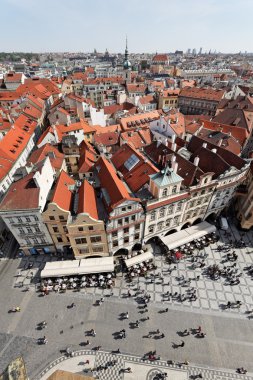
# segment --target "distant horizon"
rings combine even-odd
[[[125,48],[125,39],[127,34],[129,52],[136,54],[141,50],[147,54],[153,54],[150,52],[162,52],[180,50],[185,51],[189,48],[199,50],[201,46],[204,51],[215,50],[227,54],[236,54],[247,51],[252,46],[251,39],[253,28],[251,17],[253,13],[253,0],[247,0],[182,0],[159,0],[154,4],[152,0],[105,0],[95,0],[91,3],[83,0],[44,0],[39,4],[33,0],[1,0],[1,16],[0,32],[3,36],[0,49],[4,52],[30,52],[37,54],[59,52],[66,52],[66,45],[69,53],[82,52],[91,52],[96,48],[100,53],[106,50],[123,52]]]
[[[94,50],[92,51],[39,51],[0,51],[0,54],[39,54],[37,55],[46,54],[94,54]],[[129,51],[129,55],[134,54],[148,54],[152,55],[159,54],[175,54],[176,51],[183,51],[183,55],[184,54],[188,54],[187,51],[184,51],[181,49],[177,49],[174,51],[165,51],[143,52],[133,52]],[[239,54],[243,55],[247,54],[248,55],[253,55],[253,50],[252,52],[248,51],[227,52],[221,51],[211,51],[211,54],[235,55],[239,55]],[[112,51],[108,51],[108,53],[113,55],[118,54],[124,55],[124,51],[117,51],[119,52]],[[196,55],[209,55],[209,51],[204,51],[200,54],[199,53],[197,49]],[[104,51],[100,51],[96,49],[96,54],[104,54],[106,50],[106,48]]]

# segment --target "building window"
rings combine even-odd
[[[78,238],[76,239],[75,240],[76,244],[86,244],[87,243],[87,239],[85,238]]]
[[[92,243],[101,242],[102,238],[101,240],[101,236],[94,236],[90,237],[91,244]]]
[[[124,238],[124,243],[128,243],[129,242],[129,238],[127,237]]]
[[[122,226],[122,219],[118,219],[118,225],[121,226]]]
[[[123,229],[124,233],[129,233],[129,228],[128,227]]]
[[[164,207],[160,209],[159,211],[159,215],[160,219],[162,217],[164,217],[165,213],[165,208]]]
[[[32,239],[34,244],[38,244],[38,239],[36,238],[34,238]]]
[[[90,231],[94,230],[94,227],[93,226],[89,226],[88,228]]]
[[[68,233],[68,231],[66,226],[63,226],[63,229],[65,233]]]
[[[103,246],[95,246],[97,247],[92,247],[93,252],[103,252]]]
[[[163,197],[167,196],[168,192],[168,190],[166,187],[164,190],[163,188],[162,195]]]
[[[30,217],[26,217],[26,222],[31,222],[31,221]]]
[[[18,228],[20,234],[23,234],[24,233],[24,229],[20,227],[21,228]]]
[[[127,209],[130,210],[132,209],[132,206],[128,206]]]
[[[136,216],[134,215],[131,216],[131,221],[135,221],[136,220]]]
[[[125,219],[125,223],[129,223],[129,217],[126,217]]]
[[[136,224],[135,227],[135,231],[139,231],[140,229],[140,224]]]
[[[122,210],[122,212],[126,211],[126,207],[124,207],[120,210]]]
[[[66,219],[65,218],[63,215],[59,215],[59,219],[62,220]]]
[[[28,245],[32,244],[30,243],[30,239],[28,238],[23,239],[25,240],[27,245]]]
[[[113,241],[113,245],[112,243],[113,247],[118,247],[118,241]]]
[[[46,243],[46,241],[44,237],[41,238],[41,243]]]
[[[118,232],[117,231],[113,231],[115,232],[112,232],[112,237],[117,237],[118,236]]]
[[[55,220],[55,217],[53,216],[49,216],[49,220]]]
[[[35,232],[41,232],[39,227],[37,226],[35,226]]]
[[[33,216],[34,220],[34,221],[38,221],[39,220],[37,216]]]
[[[139,233],[136,233],[134,237],[135,240],[139,239]]]
[[[177,186],[175,186],[177,185],[173,186],[172,191],[173,194],[177,192]]]
[[[89,252],[89,248],[84,248],[80,249],[80,254],[90,253]]]
[[[59,231],[58,227],[52,227],[53,231],[57,233],[58,231],[59,233]]]
[[[78,231],[80,231],[80,232],[84,230],[83,227],[78,227]]]
[[[157,226],[157,231],[160,231],[163,227],[163,223],[158,223]]]
[[[22,223],[22,218],[20,217],[16,218],[18,219],[18,222]]]
[[[180,211],[182,208],[182,202],[179,202],[177,205],[177,211]]]
[[[150,215],[150,220],[152,220],[150,221],[155,220],[156,215],[155,211],[152,211]]]
[[[166,226],[169,227],[171,223],[171,219],[168,219],[166,222]]]
[[[57,241],[60,243],[63,242],[62,237],[57,237]]]
[[[31,227],[27,227],[27,231],[28,233],[32,233],[33,232]]]

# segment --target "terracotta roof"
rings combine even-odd
[[[12,184],[0,205],[0,209],[3,211],[8,210],[14,210],[31,209],[39,207],[40,189],[41,188],[37,187],[33,177],[35,173],[31,172],[30,174]]]
[[[0,91],[0,102],[3,101],[15,101],[15,100],[20,98],[20,94],[15,91]]]
[[[154,96],[149,94],[149,95],[144,96],[139,98],[139,102],[142,104],[157,103],[155,99],[154,100]]]
[[[136,111],[136,107],[131,103],[125,102],[125,103],[118,105],[120,104],[116,104],[108,106],[104,106],[104,114],[107,115],[111,115],[116,113],[116,112],[125,110],[129,112],[130,113],[135,113]]]
[[[22,74],[23,73],[8,72],[10,73],[7,73],[4,77],[4,81],[7,83],[16,82],[14,83],[19,82],[21,83],[22,75]]]
[[[227,134],[231,134],[235,139],[235,140],[239,142],[241,146],[243,146],[248,136],[248,133],[246,129],[236,126],[232,126],[212,121],[203,120],[203,124],[205,128],[215,131],[221,131]]]
[[[228,150],[237,155],[240,155],[241,151],[241,146],[239,142],[231,135],[220,131],[214,131],[209,129],[203,128],[202,128],[198,131],[197,136],[201,137],[202,139],[213,145],[213,147],[217,146],[221,146],[223,148]]]
[[[61,172],[56,183],[56,184],[53,196],[51,202],[56,204],[62,209],[66,211],[71,211],[72,201],[72,197],[73,193],[72,192],[69,188],[69,186],[74,185],[75,185],[75,180],[68,176],[68,175],[65,171],[61,171]]]
[[[168,55],[166,54],[157,54],[152,58],[152,62],[167,62],[168,60]]]
[[[188,87],[184,87],[181,91],[179,95],[179,97],[185,97],[201,99],[205,100],[209,100],[219,102],[222,98],[225,92],[224,90],[216,90],[212,88],[208,88]]]
[[[86,180],[84,180],[78,192],[79,196],[78,201],[78,214],[81,213],[88,213],[92,218],[97,219],[98,219],[98,214],[96,202],[96,194],[94,189],[90,183]]]
[[[180,92],[180,89],[176,88],[178,89],[164,89],[164,90],[159,92],[160,96],[167,97],[178,96]]]
[[[149,183],[149,175],[159,172],[157,168],[139,152],[137,151],[128,144],[123,144],[120,148],[112,157],[111,160],[115,167],[117,171],[121,172],[125,181],[131,190],[131,191],[136,192],[142,188],[145,184]],[[134,157],[137,163],[132,167],[125,164]]]
[[[80,156],[78,164],[78,172],[81,173],[85,173],[90,171],[94,164],[97,160],[97,154],[95,150],[91,144],[87,141],[84,140],[80,145]]]
[[[93,125],[92,127],[96,129],[96,132],[100,134],[110,132],[119,132],[121,131],[121,127],[120,124],[114,124],[116,125],[111,125],[103,127],[99,125]]]
[[[253,112],[249,112],[245,110],[237,108],[226,108],[212,119],[212,121],[223,124],[228,124],[226,125],[234,126],[246,129],[250,133],[253,127]]]
[[[118,144],[119,140],[119,133],[117,132],[106,132],[108,133],[103,133],[99,134],[99,133],[94,135],[94,144],[102,146],[110,146]]]
[[[37,145],[40,145],[44,139],[48,134],[50,134],[54,135],[54,132],[52,127],[50,125],[42,134],[37,142]]]
[[[128,92],[131,93],[131,92],[133,93],[137,93],[135,92],[139,93],[140,92],[145,93],[147,86],[144,84],[140,84],[142,83],[136,84],[128,83],[126,86]]]
[[[104,157],[100,157],[95,166],[97,170],[101,188],[105,188],[108,195],[107,201],[104,196],[106,206],[111,210],[114,206],[127,199],[131,199],[131,198],[125,185],[122,180],[118,177],[114,168],[112,164],[107,160]]]
[[[64,159],[64,154],[59,152],[59,151],[56,147],[51,145],[52,144],[46,144],[39,148],[37,150],[33,151],[29,158],[28,162],[31,163],[35,164],[39,162],[48,156],[50,160],[52,167],[56,169],[57,170],[61,170]]]
[[[154,110],[155,111],[137,114],[121,118],[120,123],[124,131],[133,129],[146,127],[146,128],[149,127],[149,123],[154,120],[156,120],[160,117],[158,111]]]

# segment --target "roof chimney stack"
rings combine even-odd
[[[194,165],[197,167],[199,163],[200,158],[197,156],[194,158]]]

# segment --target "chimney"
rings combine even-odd
[[[218,142],[218,146],[221,146],[223,141],[221,138]]]
[[[205,148],[207,147],[207,143],[203,143],[202,147]]]
[[[197,166],[198,166],[200,158],[197,156],[194,158],[194,165]]]
[[[172,138],[172,143],[175,143],[176,136],[177,135],[173,134],[171,140]]]
[[[213,153],[217,153],[217,150],[218,149],[214,148],[211,150]]]
[[[175,152],[177,147],[176,143],[173,143],[171,149]]]
[[[173,163],[172,161],[172,168],[175,174],[176,173],[177,173],[178,168],[178,164],[175,160]]]

